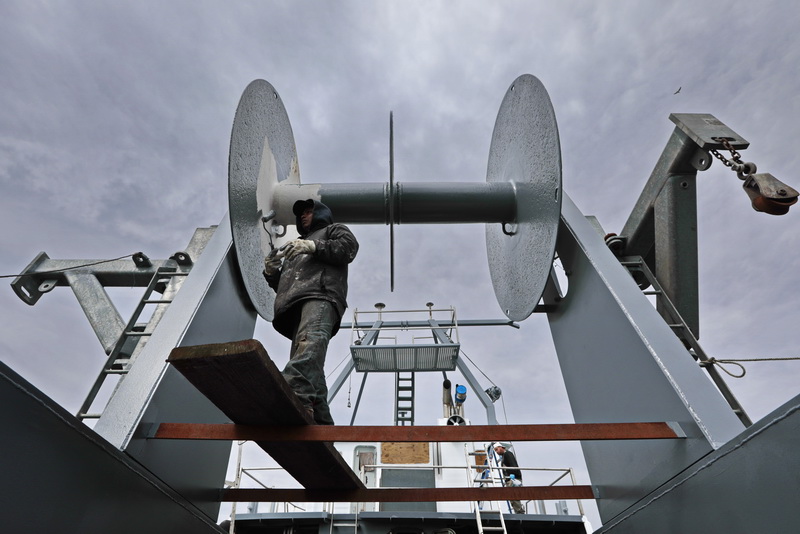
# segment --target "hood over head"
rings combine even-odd
[[[293,208],[293,212],[296,218],[296,225],[299,234],[303,237],[318,229],[323,228],[333,223],[333,216],[331,210],[322,202],[311,199],[299,200],[294,203]],[[313,215],[310,229],[306,232],[302,227],[301,216],[307,207],[313,207]]]

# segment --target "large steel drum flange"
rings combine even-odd
[[[487,251],[491,276],[497,300],[506,316],[515,321],[523,320],[530,315],[541,298],[553,261],[561,209],[562,187],[562,167],[559,137],[554,111],[546,90],[540,81],[532,75],[522,75],[514,81],[506,93],[498,113],[493,133],[487,171],[487,182],[511,182],[516,190],[516,220],[503,225],[487,223],[486,230]]]
[[[260,316],[271,321],[273,317],[274,293],[263,278],[264,258],[270,251],[270,234],[274,223],[289,224],[295,222],[288,219],[287,210],[274,205],[274,195],[277,184],[300,184],[298,161],[293,134],[289,119],[281,99],[271,84],[263,80],[254,80],[245,90],[238,105],[232,129],[229,159],[229,212],[235,249],[240,270],[245,286],[253,305]],[[277,218],[262,224],[262,219],[274,209],[282,214]]]

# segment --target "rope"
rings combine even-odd
[[[716,364],[720,369],[733,378],[741,378],[745,376],[746,370],[744,366],[740,362],[750,362],[773,361],[781,361],[800,360],[800,357],[780,357],[776,358],[771,358],[727,359],[721,359],[711,358],[699,364],[703,367]],[[741,374],[735,374],[725,368],[723,364],[728,365],[735,365],[741,370]]]

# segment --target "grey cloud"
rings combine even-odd
[[[561,137],[565,190],[585,213],[597,215],[607,230],[619,232],[672,130],[671,112],[710,112],[753,143],[742,156],[797,187],[800,101],[796,68],[800,47],[792,2],[728,3],[723,14],[711,3],[678,2],[663,6],[509,2],[498,5],[481,2],[452,3],[286,2],[256,3],[170,2],[40,4],[12,0],[0,6],[0,251],[2,275],[19,271],[42,249],[57,257],[112,257],[137,250],[162,258],[185,246],[195,227],[217,224],[227,211],[227,150],[234,111],[243,88],[255,77],[268,79],[282,95],[294,130],[303,181],[335,183],[388,180],[388,112],[395,112],[395,176],[398,181],[484,181],[492,128],[503,94],[517,75],[528,72],[542,79],[552,98]],[[698,176],[702,341],[709,353],[792,356],[797,344],[792,294],[797,261],[796,211],[777,219],[753,212],[735,176],[717,162]],[[482,227],[396,227],[397,291],[388,292],[388,227],[355,227],[363,248],[352,270],[350,307],[369,310],[378,299],[395,308],[420,307],[430,299],[438,305],[456,305],[461,318],[497,318],[500,313],[490,286]],[[69,291],[48,293],[34,309],[26,306],[7,288],[1,294],[3,359],[71,409],[78,404],[103,353]],[[544,316],[525,320],[522,329],[465,334],[465,350],[504,391],[509,421],[562,422],[570,413]],[[761,363],[731,387],[756,418],[794,394],[795,364]],[[277,361],[286,357],[287,345],[262,323],[257,332]],[[348,353],[349,332],[334,338],[327,369]],[[362,420],[385,424],[392,407],[364,412]],[[424,405],[438,416],[437,386],[431,378]],[[387,400],[386,383],[368,384],[368,394]],[[581,465],[580,451],[568,456],[549,450],[560,461]],[[337,400],[337,420],[350,419],[342,393]],[[534,447],[529,454],[544,463],[551,460]],[[69,373],[57,375],[59,365],[70,365]]]

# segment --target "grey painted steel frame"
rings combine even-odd
[[[627,238],[624,255],[638,255],[645,258],[669,297],[696,337],[699,337],[699,314],[697,268],[696,174],[698,169],[691,162],[711,157],[678,128],[675,128],[651,175],[621,232],[621,236]]]
[[[457,368],[462,374],[470,387],[471,387],[485,409],[487,416],[487,424],[494,425],[498,424],[494,405],[466,364],[460,358],[456,358],[456,364]],[[332,386],[329,391],[328,402],[330,403],[341,388],[347,378],[355,369],[355,361],[351,359],[339,375]],[[355,409],[358,410],[358,402]],[[351,426],[354,420],[351,420]],[[367,374],[365,373],[365,380]]]
[[[493,403],[489,397],[482,388],[480,384],[461,358],[456,359],[457,368],[462,374],[467,382],[486,410],[487,418],[487,423],[490,425],[497,425],[498,423]]]
[[[9,430],[0,444],[0,468],[5,482],[0,493],[0,509],[4,512],[3,531],[42,533],[69,532],[92,533],[157,533],[182,534],[221,533],[221,529],[215,525],[216,517],[210,518],[127,455],[113,447],[47,396],[0,362],[0,403],[4,408],[0,413],[0,426]]]
[[[138,266],[131,259],[109,261],[94,265],[94,260],[52,260],[45,252],[41,252],[12,283],[13,290],[26,304],[35,305],[43,294],[58,286],[70,286],[106,353],[110,354],[123,331],[125,323],[106,291],[105,287],[131,287],[146,286],[159,268],[177,270],[178,265],[175,260],[152,260],[149,267]]]
[[[125,323],[110,298],[104,287],[93,273],[67,272],[64,275],[97,336],[106,354],[110,354],[124,329]]]
[[[251,338],[254,332],[256,315],[241,281],[233,248],[229,221],[227,215],[217,229],[150,339],[115,392],[95,427],[95,431],[119,449],[123,450],[213,518],[218,514],[217,491],[223,486],[231,445],[227,442],[201,442],[146,439],[149,431],[162,422],[224,423],[230,421],[165,361],[172,347],[225,342]]]
[[[656,199],[654,207],[655,219],[655,238],[656,277],[666,294],[696,338],[700,336],[699,303],[698,259],[696,174],[676,174],[668,177],[661,192]],[[659,302],[658,309],[663,317],[667,317],[668,313]],[[683,313],[689,314],[687,318]]]
[[[671,441],[583,442],[582,446],[593,485],[598,486],[600,518],[607,522],[692,463],[730,440],[743,430],[744,426],[636,284],[631,276],[605,244],[602,238],[569,198],[565,194],[557,250],[568,277],[568,292],[562,299],[551,284],[545,292],[545,303],[558,307],[547,315],[574,417],[576,423],[676,421],[686,433],[688,439]]]
[[[703,458],[645,497],[629,510],[604,524],[598,533],[633,534],[644,532],[651,534],[668,534],[692,532],[794,532],[800,522],[800,508],[795,505],[796,496],[800,493],[800,458],[796,449],[797,437],[800,433],[800,396],[797,396],[760,420],[724,446]]]
[[[498,423],[493,403],[476,378],[461,358],[456,358],[456,364],[457,368],[462,374],[467,382],[486,410],[487,418],[487,423],[491,425],[497,425]],[[452,343],[442,327],[434,320],[430,318],[429,322],[431,329],[439,343]]]
[[[493,403],[481,386],[466,364],[458,357],[455,362],[457,367],[486,410],[488,424],[494,425],[498,424]],[[345,366],[329,389],[328,402],[332,401],[341,388],[348,377],[355,369],[355,361],[352,357]],[[439,343],[453,343],[444,331],[445,325],[441,325],[432,319],[427,321],[419,321],[430,327]],[[362,340],[363,345],[373,344],[377,341],[383,321],[377,321],[371,325],[370,330]],[[504,325],[508,323],[501,321]]]
[[[328,403],[331,403],[347,379],[355,368],[355,358],[350,358],[337,378],[329,388],[328,393]],[[366,345],[375,344],[378,338],[383,320],[377,320],[370,326],[370,330],[361,341],[361,344]]]
[[[696,176],[698,171],[708,170],[713,160],[708,149],[722,149],[723,145],[714,139],[726,138],[735,148],[742,149],[749,147],[748,142],[710,114],[671,114],[670,118],[676,126],[620,234],[626,241],[623,255],[643,257],[654,272],[666,293],[696,338],[699,338],[699,308],[698,285]]]

